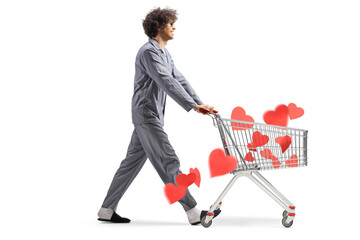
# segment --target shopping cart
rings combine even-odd
[[[284,227],[288,227],[292,226],[295,215],[295,206],[269,182],[259,173],[259,171],[268,170],[302,167],[307,165],[307,139],[308,131],[300,129],[250,122],[221,118],[217,111],[213,111],[213,113],[208,115],[212,117],[214,126],[218,128],[223,146],[226,155],[232,155],[237,158],[238,164],[235,170],[231,172],[234,176],[218,198],[208,211],[207,215],[201,219],[202,226],[207,227],[211,225],[215,210],[220,209],[223,199],[235,182],[240,177],[247,177],[259,187],[284,209],[282,223]],[[206,110],[202,109],[202,113],[210,113]]]

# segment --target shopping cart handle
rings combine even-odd
[[[207,114],[211,112],[206,109],[202,108],[200,108],[199,111],[204,114]],[[210,113],[215,114],[219,112],[215,110],[214,110]]]

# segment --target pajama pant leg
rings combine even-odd
[[[144,151],[137,135],[136,130],[134,130],[131,139],[127,152],[126,158],[122,161],[118,170],[117,170],[107,193],[107,195],[102,205],[102,208],[108,208],[116,211],[117,206],[119,201],[125,192],[139,172],[143,166],[147,158],[147,157]]]
[[[160,123],[150,123],[144,124],[135,125],[136,133],[137,133],[144,150],[147,156],[158,173],[162,180],[165,184],[169,183],[173,183],[177,185],[175,180],[177,175],[181,174],[180,167],[180,163],[178,158],[168,139],[168,137]],[[195,200],[187,189],[186,194],[179,202],[181,204],[185,211],[189,210],[195,207],[197,204]]]
[[[180,168],[180,163],[178,158],[168,139],[167,135],[164,131],[160,123],[158,124],[143,124],[135,125],[135,129],[133,133],[126,157],[122,162],[113,179],[105,199],[102,205],[102,208],[112,209],[115,212],[119,201],[125,192],[139,172],[143,166],[147,158],[149,158],[152,164],[165,184],[170,183],[176,184],[175,180],[177,175],[181,174]],[[186,194],[179,202],[183,207],[185,211],[189,210],[195,207],[198,204],[187,189]]]

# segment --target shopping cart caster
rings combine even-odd
[[[284,218],[288,216],[288,212],[285,210],[282,215]]]
[[[201,225],[206,228],[208,228],[210,225],[211,227],[212,221],[211,219],[210,221],[206,223],[206,221],[205,221],[207,216],[203,216],[201,219]]]
[[[293,222],[293,220],[287,223],[286,219],[287,221],[287,217],[285,217],[282,219],[282,223],[284,227],[288,228],[292,226]]]

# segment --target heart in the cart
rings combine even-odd
[[[209,157],[209,161],[210,175],[212,177],[221,176],[227,174],[231,172],[236,168],[238,163],[236,157],[231,155],[227,156],[226,157],[225,153],[223,149],[216,149],[211,152],[211,153]]]
[[[252,154],[253,153],[249,152],[245,155],[244,161],[245,160],[249,162],[253,162],[255,159]]]
[[[286,135],[285,136],[281,136],[276,138],[275,141],[277,143],[281,146],[282,152],[283,153],[287,150],[290,145],[292,141],[290,136]]]
[[[167,183],[169,184],[166,184],[164,189],[165,195],[167,198],[170,204],[172,204],[176,202],[185,196],[186,192],[186,187],[182,185],[176,186],[172,183]]]
[[[182,185],[186,187],[187,187],[194,183],[196,179],[196,175],[195,173],[191,173],[187,174],[188,175],[181,173],[183,174],[179,174],[176,178],[176,182],[178,185]]]
[[[255,151],[256,152],[257,151],[255,147],[253,147],[252,143],[248,143],[247,146],[247,148],[251,151]]]
[[[269,159],[271,159],[273,167],[277,169],[278,168],[280,167],[281,163],[276,156],[274,156],[271,150],[267,148],[264,149],[260,151],[260,155],[264,158]]]
[[[195,182],[194,183],[199,187],[200,187],[201,177],[200,172],[196,167],[195,169],[191,168],[190,168],[189,172],[192,173],[194,173],[196,176]]]
[[[264,149],[260,151],[260,155],[264,158],[274,160],[272,159],[277,160],[278,160],[276,156],[274,156],[271,150],[267,148],[264,148]]]
[[[254,122],[254,120],[250,115],[246,115],[246,114],[245,110],[241,107],[238,107],[234,108],[231,114],[231,118],[232,120],[236,120],[250,122]],[[241,123],[232,122],[232,129],[235,130],[245,130],[253,127],[253,124]]]
[[[266,135],[263,135],[261,132],[257,131],[255,131],[252,135],[252,139],[251,148],[253,149],[264,145],[268,143],[269,139],[270,138]],[[248,148],[250,149],[249,146],[248,144]]]
[[[283,104],[281,104],[275,108],[275,111],[269,111],[265,112],[263,116],[264,122],[271,125],[282,126],[286,127],[288,122],[288,113],[289,111],[287,106]]]
[[[291,120],[299,118],[304,115],[304,111],[301,107],[297,107],[296,104],[292,103],[291,103],[288,105],[289,117]]]
[[[288,167],[298,167],[299,160],[298,159],[297,155],[292,155],[289,160],[286,160],[285,163]]]
[[[276,157],[272,159],[270,160],[272,160],[272,164],[275,169],[279,168],[281,164],[281,163]]]

